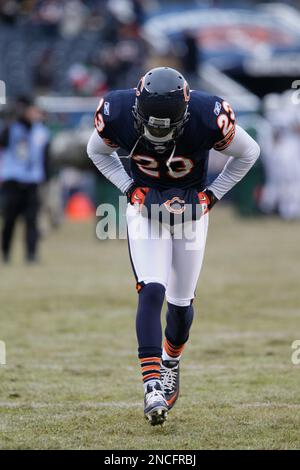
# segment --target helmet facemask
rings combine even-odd
[[[140,135],[155,145],[160,145],[158,144],[166,145],[169,143],[173,142],[182,134],[184,126],[189,118],[189,114],[186,108],[183,118],[176,122],[171,124],[170,118],[158,118],[150,115],[148,120],[141,115],[138,110],[138,106],[137,101],[133,109],[133,113],[135,120],[135,126]]]

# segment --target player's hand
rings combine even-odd
[[[215,204],[218,200],[214,194],[213,193],[213,192],[208,189],[206,189],[202,192],[198,192],[199,204],[201,205],[202,209],[203,215],[210,211],[211,209]]]
[[[137,204],[139,205],[143,205],[144,203],[145,197],[150,188],[145,187],[137,187],[136,185],[132,185],[126,193],[128,201],[131,205]]]

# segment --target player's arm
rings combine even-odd
[[[113,123],[118,115],[119,105],[118,101],[114,92],[110,92],[103,98],[101,98],[97,109],[95,113],[94,120],[95,129],[89,140],[87,147],[87,152],[89,157],[101,173],[118,188],[121,192],[125,193],[132,184],[132,180],[127,173],[124,168],[116,151],[118,147],[115,141],[115,135]]]
[[[149,189],[136,186],[125,170],[116,151],[106,144],[95,129],[89,140],[87,147],[87,152],[89,157],[101,173],[119,189],[122,193],[126,194],[128,201],[132,204],[143,204],[145,196]]]
[[[126,172],[115,149],[105,143],[102,137],[99,135],[97,130],[95,129],[90,138],[87,147],[87,154],[101,173],[118,188],[121,192],[126,193],[133,183],[133,181]]]
[[[207,189],[207,190],[212,192],[215,197],[219,200],[229,191],[247,174],[258,158],[260,153],[260,147],[256,142],[244,129],[237,125],[236,124],[234,136],[227,147],[219,152],[230,157],[222,171]]]
[[[199,194],[199,200],[203,205],[208,210],[240,181],[247,173],[254,164],[260,153],[260,149],[257,143],[251,137],[248,133],[235,123],[235,115],[229,103],[218,97],[214,97],[209,115],[210,128],[211,132],[210,136],[209,145],[222,154],[230,157],[222,171],[219,175],[206,190]]]
[[[116,151],[118,147],[114,141],[116,136],[112,124],[114,118],[111,112],[113,108],[118,110],[118,105],[114,100],[114,92],[110,92],[105,98],[101,98],[100,102],[94,117],[95,129],[88,143],[87,150],[88,155],[100,172],[122,192],[126,194],[129,202],[132,204],[143,204],[146,193],[149,188],[141,188],[136,186],[125,170],[120,160]]]

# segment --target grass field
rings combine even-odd
[[[163,428],[151,428],[143,417],[143,394],[137,357],[134,325],[136,296],[125,241],[96,241],[92,224],[65,224],[62,230],[51,234],[43,244],[41,266],[28,267],[23,265],[20,246],[16,251],[12,266],[0,266],[0,339],[6,341],[7,365],[0,368],[0,449],[233,449],[300,449],[300,367],[291,363],[291,343],[300,337],[300,225],[273,219],[236,219],[230,210],[219,207],[212,212],[204,267],[198,288],[195,306],[197,314],[182,363],[181,397]]]

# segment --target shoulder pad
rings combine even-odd
[[[120,146],[115,143],[115,137],[118,133],[118,129],[120,129],[120,121],[122,121],[122,114],[125,108],[128,110],[128,106],[131,104],[132,98],[135,94],[134,90],[121,90],[111,91],[101,98],[99,104],[95,113],[94,122],[95,127],[98,133],[109,146],[114,147]]]
[[[191,105],[192,103],[191,111],[199,120],[199,124],[203,126],[208,135],[208,141],[210,148],[220,151],[229,146],[235,134],[235,115],[231,107],[228,102],[219,97],[196,91],[191,92]]]

